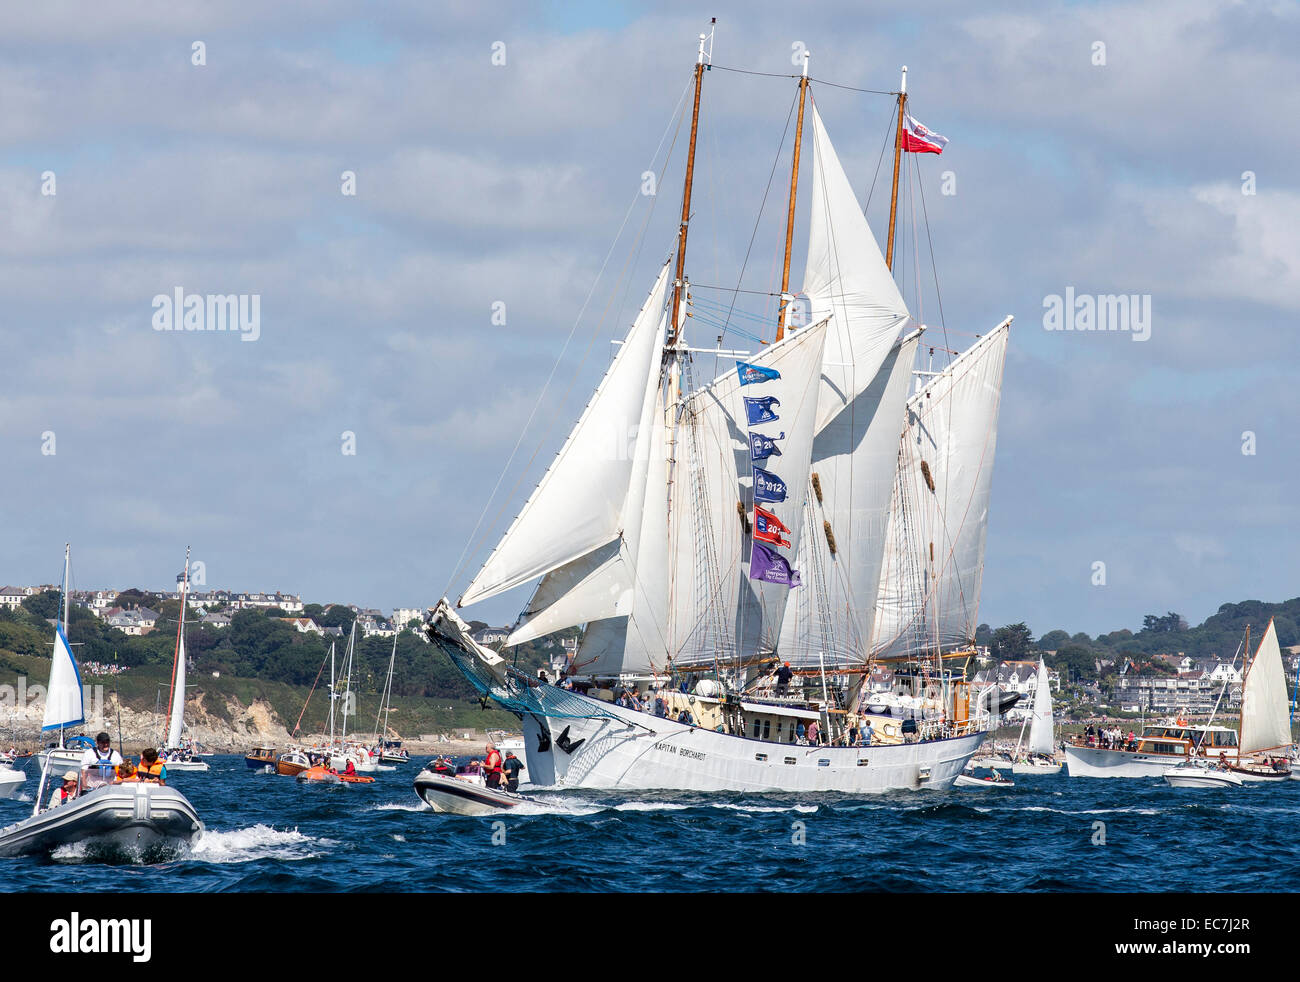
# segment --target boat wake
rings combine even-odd
[[[258,824],[251,827],[226,831],[205,830],[191,850],[191,858],[205,862],[222,864],[249,862],[268,858],[284,861],[296,861],[310,859],[325,855],[330,848],[338,844],[335,840],[311,837],[300,832],[296,828],[289,830],[279,830],[263,824]]]

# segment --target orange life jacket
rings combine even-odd
[[[161,781],[165,765],[163,761],[159,760],[151,764],[146,763],[142,757],[137,773],[142,775],[142,780],[152,780]]]

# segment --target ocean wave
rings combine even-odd
[[[287,861],[309,859],[322,855],[330,848],[339,844],[334,840],[323,838],[317,839],[302,833],[296,828],[289,830],[279,830],[261,823],[250,827],[226,831],[205,830],[191,849],[191,858],[212,863],[239,863],[268,858]]]

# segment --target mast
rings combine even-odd
[[[900,90],[897,96],[897,118],[890,212],[885,260],[888,268],[892,271],[892,264],[894,249],[899,179],[901,158],[903,143],[903,119],[905,111],[907,67],[903,66]]]
[[[180,740],[180,730],[175,721],[179,718],[183,721],[184,692],[186,670],[183,661],[185,657],[183,646],[183,635],[187,602],[188,570],[190,555],[190,548],[188,545],[180,594],[180,614],[178,620],[178,631],[174,657],[173,671],[169,693],[169,709],[167,739],[167,744],[179,746]],[[177,681],[181,695],[177,696]],[[177,739],[172,740],[173,731]]]
[[[68,586],[70,575],[70,543],[65,543],[65,566],[62,590],[62,606],[63,628],[65,635],[68,630],[68,621],[70,605]],[[64,749],[64,727],[60,724],[59,731],[59,749]],[[37,809],[40,805],[40,795],[44,787],[43,783],[38,791],[37,802]]]
[[[799,85],[799,106],[794,141],[783,268],[781,283],[776,341],[781,341],[784,337],[790,305],[794,298],[788,294],[797,190],[800,163],[802,130],[806,97],[808,86],[808,65],[810,53],[807,49],[803,53],[803,70]]]
[[[703,73],[705,69],[705,45],[710,35],[700,34],[696,68],[693,110],[680,222],[678,244],[669,328],[669,346],[677,344],[679,317],[684,290],[684,267],[690,210]],[[716,25],[716,17],[711,21]]]

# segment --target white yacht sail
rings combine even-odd
[[[809,588],[790,592],[778,650],[793,664],[839,666],[862,663],[868,655],[897,457],[899,425],[907,398],[920,331],[894,344],[872,382],[826,424],[814,440],[812,470],[817,480],[803,511],[804,532],[797,561]]]
[[[1031,753],[1051,755],[1056,749],[1050,681],[1044,660],[1040,658],[1037,677],[1030,729],[1028,748]]]
[[[46,731],[84,723],[84,695],[78,669],[66,633],[69,607],[68,586],[68,571],[70,563],[70,549],[65,545],[65,569],[63,585],[63,599],[62,618],[56,625],[49,682],[47,689],[42,729]]]
[[[177,643],[175,653],[174,672],[168,729],[165,746],[169,748],[180,748],[183,731],[186,684],[186,659],[184,630],[187,599],[189,554],[187,550],[186,562],[180,594],[180,610]]]
[[[669,275],[666,264],[649,297],[594,395],[551,466],[489,558],[460,599],[459,606],[471,605],[541,576],[617,539],[625,524],[624,510],[636,455],[626,445],[642,418],[650,375],[660,367],[662,299]]]
[[[911,317],[814,105],[812,114],[814,137],[813,189],[810,201],[811,221],[803,290],[810,302],[811,322],[832,316],[827,335],[817,423],[819,432],[871,385],[897,338]]]
[[[1284,669],[1274,623],[1271,619],[1268,627],[1247,672],[1243,685],[1239,755],[1246,755],[1287,746],[1292,743],[1287,690]]]
[[[744,661],[777,648],[790,587],[751,578],[751,536],[747,526],[755,512],[754,474],[778,475],[780,501],[759,500],[790,528],[786,557],[793,567],[802,529],[801,516],[808,485],[827,325],[824,321],[794,333],[749,360],[751,365],[779,373],[779,379],[763,385],[742,385],[739,368],[727,372],[686,400],[678,433],[669,534],[671,601],[670,643],[676,665],[692,665]],[[749,434],[753,433],[776,439],[781,454],[755,463]],[[752,423],[746,400],[768,400],[775,418]]]
[[[878,656],[901,657],[931,648],[936,638],[943,649],[972,643],[977,620],[1002,377],[1009,327],[1009,319],[966,350],[908,401],[877,602],[873,649]]]

